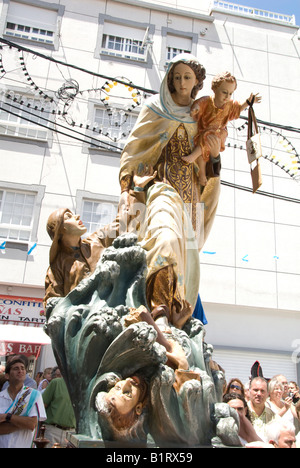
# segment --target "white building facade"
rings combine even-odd
[[[112,220],[116,212],[120,191],[118,179],[120,152],[145,98],[158,90],[168,61],[181,51],[190,52],[205,66],[207,75],[201,95],[210,94],[211,79],[217,73],[228,70],[237,78],[238,85],[234,98],[243,102],[252,92],[262,95],[262,102],[255,107],[263,146],[262,185],[256,194],[252,194],[250,170],[245,149],[247,134],[247,112],[230,124],[226,150],[222,154],[221,197],[213,229],[200,255],[201,267],[200,293],[208,322],[206,340],[214,346],[214,359],[225,368],[227,379],[235,376],[247,382],[252,364],[258,359],[267,378],[283,372],[289,380],[300,380],[300,185],[297,181],[300,170],[299,114],[300,102],[300,51],[299,30],[294,17],[256,10],[219,1],[168,0],[164,1],[122,0],[58,0],[52,3],[40,0],[1,0],[0,33],[1,38],[0,75],[1,108],[0,113],[0,337],[3,357],[10,343],[23,343],[11,326],[31,325],[22,328],[24,343],[43,345],[32,354],[40,357],[39,368],[53,364],[46,335],[40,335],[43,319],[41,301],[44,294],[44,280],[47,267],[50,243],[46,230],[47,217],[58,207],[67,207],[81,215],[90,232]]]

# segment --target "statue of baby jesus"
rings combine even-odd
[[[192,163],[198,159],[199,167],[199,180],[201,185],[205,186],[207,182],[206,175],[206,164],[210,157],[209,136],[213,134],[219,138],[220,142],[220,151],[224,151],[225,147],[225,142],[228,134],[226,126],[229,121],[239,118],[241,112],[255,103],[261,101],[261,97],[258,94],[254,95],[251,93],[250,97],[242,104],[237,101],[233,101],[231,98],[237,86],[236,78],[228,72],[225,72],[213,78],[211,87],[214,93],[213,96],[205,96],[198,99],[194,102],[191,108],[191,116],[198,122],[198,131],[194,141],[195,147],[191,154],[182,158],[187,162]]]

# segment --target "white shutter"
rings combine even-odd
[[[191,51],[192,49],[192,39],[190,38],[172,35],[173,34],[167,34],[167,47],[171,47],[171,48],[183,50],[187,50]]]
[[[104,34],[139,41],[143,41],[146,31],[146,29],[133,28],[126,25],[112,23],[108,22],[104,22],[104,28],[103,32]]]
[[[227,382],[232,378],[239,378],[244,384],[249,381],[249,377],[251,377],[251,368],[256,360],[260,363],[264,377],[269,379],[278,374],[282,374],[289,380],[297,381],[297,376],[296,365],[289,354],[274,352],[236,349],[218,348],[213,351],[213,360],[219,364],[225,371],[225,377]]]
[[[46,30],[55,32],[56,30],[57,17],[58,13],[57,11],[38,7],[21,3],[14,1],[10,1],[9,8],[7,18],[7,22],[39,29],[41,28]]]

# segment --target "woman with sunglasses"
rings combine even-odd
[[[245,395],[244,386],[242,382],[237,378],[234,378],[230,380],[226,388],[224,395],[228,394],[229,393],[236,393],[241,395],[244,397]]]

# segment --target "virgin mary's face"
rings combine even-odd
[[[194,87],[199,83],[194,72],[189,66],[183,63],[179,63],[179,64],[175,66],[173,73],[173,83],[175,90],[174,96],[176,100],[176,98],[190,100],[192,91]]]

